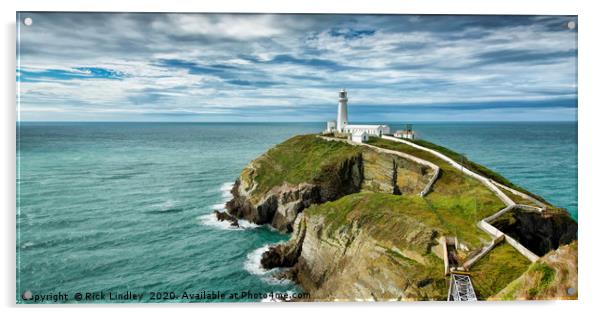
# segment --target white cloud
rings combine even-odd
[[[203,35],[216,36],[241,40],[246,40],[258,38],[269,37],[280,34],[283,30],[277,25],[277,21],[273,15],[206,15],[184,14],[169,14],[166,19],[162,19],[155,21],[151,24],[154,30],[165,32],[175,35]]]
[[[135,114],[171,112],[182,113],[220,113],[223,109],[244,111],[249,107],[277,108],[302,114],[305,106],[336,104],[336,89],[345,87],[350,90],[350,103],[371,106],[403,106],[411,104],[546,100],[576,97],[576,58],[562,53],[576,51],[576,34],[567,30],[551,30],[544,20],[525,18],[523,22],[493,28],[478,23],[464,28],[460,22],[471,17],[459,17],[444,28],[436,23],[449,23],[435,18],[392,16],[340,16],[157,14],[74,15],[41,13],[33,18],[44,27],[27,29],[22,35],[21,77],[22,111],[42,114],[47,107],[48,118],[58,118],[57,113],[76,118],[80,110],[90,115],[110,109],[111,113]],[[84,72],[86,67],[105,69],[124,74],[123,78],[65,78],[39,77],[47,71]],[[504,52],[530,52],[532,60],[505,60]],[[560,54],[556,57],[543,60],[547,54]],[[491,53],[490,61],[483,58]]]

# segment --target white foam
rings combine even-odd
[[[213,212],[213,210],[226,211],[226,203],[232,198],[232,194],[230,192],[235,182],[227,182],[222,184],[219,190],[222,194],[222,203],[214,204],[209,207],[212,212],[198,217],[197,218],[200,222],[206,225],[222,229],[231,230],[253,229],[261,226],[256,224],[255,224],[243,219],[238,219],[239,227],[234,226],[233,227],[229,221],[219,221],[216,216]]]
[[[227,182],[223,184],[222,185],[220,188],[221,193],[223,198],[230,200],[232,197],[231,191],[234,185],[234,182]]]
[[[239,226],[237,227],[231,225],[231,222],[225,220],[223,221],[219,221],[216,216],[213,212],[207,214],[196,217],[198,221],[199,221],[204,225],[226,230],[237,230],[252,229],[260,227],[260,225],[255,224],[245,220],[239,219],[238,222]]]
[[[231,226],[230,222],[226,221],[219,221],[214,213],[210,213],[208,214],[202,215],[197,217],[197,220],[204,224],[204,225],[227,230],[232,230],[237,229],[237,227]]]
[[[264,275],[269,272],[261,266],[261,260],[262,254],[269,250],[270,245],[267,244],[251,252],[247,255],[247,259],[244,264],[244,267],[249,273],[257,275]]]
[[[213,210],[218,210],[223,211],[226,207],[226,203],[218,203],[220,204],[215,204],[210,207],[212,211]]]
[[[252,274],[259,276],[263,281],[269,284],[274,285],[287,285],[291,283],[291,281],[287,279],[276,278],[275,275],[280,272],[285,270],[282,268],[265,269],[261,264],[261,260],[263,253],[269,250],[270,244],[267,244],[251,252],[247,255],[247,259],[244,263],[245,270]]]
[[[262,226],[257,224],[256,224],[243,219],[238,219],[238,223],[241,228],[246,229],[252,229],[257,228]]]
[[[234,182],[226,182],[220,186],[219,190],[221,193],[222,201],[219,203],[211,205],[211,210],[218,210],[222,211],[226,209],[226,203],[230,200],[231,200],[233,196],[230,192],[234,184]]]

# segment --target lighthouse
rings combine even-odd
[[[338,113],[337,120],[327,121],[326,130],[322,132],[325,134],[333,134],[336,136],[337,132],[340,133],[346,134],[349,140],[357,142],[366,142],[371,137],[381,137],[390,134],[390,127],[384,124],[372,125],[366,125],[350,124],[348,121],[348,114],[347,103],[348,99],[346,89],[339,90],[338,109]],[[340,137],[343,135],[339,135],[336,137]]]
[[[348,102],[347,96],[347,92],[343,89],[339,91],[338,113],[337,120],[337,131],[339,132],[343,132],[346,125],[347,125],[348,121],[347,100]]]

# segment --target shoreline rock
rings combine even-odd
[[[234,227],[240,227],[238,221],[238,219],[227,212],[226,211],[222,211],[214,210],[214,214],[215,214],[218,221],[227,221],[231,223],[230,225]]]

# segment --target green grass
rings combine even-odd
[[[398,246],[416,246],[410,244],[404,239],[407,231],[415,230],[416,225],[426,227],[440,227],[439,222],[435,215],[428,210],[428,206],[423,199],[418,196],[402,196],[385,193],[363,192],[345,196],[337,200],[318,205],[314,205],[305,211],[308,216],[321,215],[325,217],[325,222],[329,236],[333,236],[338,232],[350,229],[355,225],[368,233],[378,240],[388,241]]]
[[[256,179],[257,187],[253,194],[257,196],[262,195],[274,187],[284,183],[297,184],[314,180],[331,167],[360,154],[361,149],[342,142],[332,141],[327,141],[319,138],[314,135],[300,135],[291,138],[284,142],[272,148],[263,155],[254,161],[256,165]]]
[[[425,197],[429,210],[437,216],[443,228],[459,238],[463,242],[476,247],[486,240],[490,240],[489,236],[476,227],[476,223],[481,219],[493,214],[505,206],[498,197],[480,182],[462,173],[440,158],[428,152],[408,145],[379,138],[371,138],[369,143],[379,147],[407,153],[434,163],[440,167],[440,176],[433,186],[432,192]]]
[[[469,169],[481,175],[492,179],[499,183],[507,186],[524,193],[528,194],[537,199],[545,203],[547,202],[542,198],[533,194],[521,187],[513,183],[504,177],[488,168],[479,164],[469,160],[463,155],[445,147],[423,140],[408,140],[418,145],[435,150],[445,155]]]
[[[503,300],[516,300],[521,291],[526,291],[526,298],[533,299],[539,295],[539,296],[556,280],[556,270],[542,262],[534,262],[527,270],[527,271],[522,278],[512,281],[504,290],[500,298]],[[536,285],[533,288],[526,285],[527,283]],[[526,278],[530,279],[530,282],[526,282]]]
[[[438,235],[453,235],[457,234],[462,242],[475,247],[490,239],[490,237],[476,226],[476,221],[470,216],[464,216],[463,214],[475,212],[471,202],[465,209],[461,207],[463,200],[455,201],[453,197],[438,197],[433,199],[439,204],[449,204],[448,209],[442,206],[434,207],[429,200],[415,195],[395,195],[384,193],[363,192],[351,194],[334,201],[312,206],[304,212],[309,216],[319,215],[324,216],[327,227],[326,233],[330,236],[352,228],[354,224],[370,234],[375,239],[390,242],[401,249],[408,248],[424,252],[430,242],[430,233],[436,231]],[[414,234],[418,229],[429,234],[418,235]]]
[[[537,204],[530,200],[522,197],[511,192],[503,188],[500,188],[500,190],[504,192],[508,197],[516,203],[519,204],[527,205],[536,207],[540,207]],[[529,195],[531,195],[530,192]]]
[[[540,276],[539,282],[537,282],[537,286],[533,288],[529,289],[528,294],[533,297],[539,294],[551,284],[554,280],[556,272],[554,269],[544,263],[536,262],[529,268],[529,272],[536,275]]]
[[[493,250],[480,260],[471,268],[471,277],[475,291],[479,299],[485,299],[496,294],[524,273],[529,267],[530,261],[520,254],[516,249],[504,242],[495,247]]]

